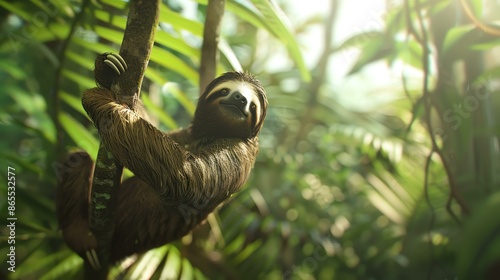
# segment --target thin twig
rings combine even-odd
[[[487,25],[483,23],[475,16],[473,12],[470,8],[466,0],[460,0],[460,2],[465,13],[471,22],[478,28],[489,34],[497,36],[500,36],[500,29],[495,28]]]
[[[411,12],[409,4],[409,0],[406,0],[404,3],[405,16],[406,20],[406,24],[408,28],[408,30],[407,30],[409,34],[413,35],[417,42],[418,42],[421,44],[425,44],[425,40],[424,42],[422,38],[418,33],[413,25],[411,18]],[[418,5],[420,4],[415,4]]]
[[[429,60],[430,52],[428,44],[428,36],[421,13],[420,0],[415,3],[417,12],[417,16],[422,34],[422,42],[423,54],[422,59],[424,75],[423,86],[423,91],[424,105],[426,113],[426,117],[425,118],[432,144],[432,148],[442,161],[447,176],[450,189],[450,200],[454,198],[459,206],[460,206],[462,213],[467,215],[469,211],[468,207],[459,192],[450,166],[443,152],[439,147],[435,136],[431,118],[431,110],[433,106],[429,89]],[[450,206],[450,202],[447,203],[447,210],[458,223],[459,221],[458,217],[453,212]]]
[[[321,85],[323,85],[325,80],[328,67],[327,68],[330,56],[331,58],[332,40],[335,20],[337,13],[339,2],[338,0],[333,0],[331,4],[329,13],[325,23],[324,42],[323,50],[321,55],[319,58],[315,71],[317,74],[313,79],[309,87],[308,92],[310,93],[308,101],[306,105],[306,110],[302,117],[301,123],[297,133],[295,142],[296,146],[304,138],[310,124],[313,120],[314,113],[316,110]]]
[[[427,204],[431,211],[430,210],[431,216],[431,220],[429,223],[428,235],[430,247],[431,255],[434,259],[434,247],[432,243],[432,240],[431,231],[434,225],[435,219],[435,211],[430,200],[429,191],[429,172],[432,155],[436,152],[432,149],[426,159],[424,170],[424,194],[425,200]],[[433,268],[433,266],[434,262],[431,262],[431,266],[428,271],[427,279],[430,279]]]

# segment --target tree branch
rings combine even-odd
[[[145,0],[141,1],[131,1],[125,32],[120,51],[120,54],[127,63],[128,69],[116,80],[112,86],[112,90],[117,96],[118,101],[127,104],[130,108],[134,108],[136,103],[140,96],[140,91],[145,70],[148,64],[151,51],[154,43],[154,39],[158,23],[159,15],[159,0]]]
[[[223,17],[224,11],[225,0],[209,0],[207,7],[203,39],[203,43],[201,53],[201,58],[199,74],[200,77],[199,86],[200,95],[208,84],[215,78],[216,72],[216,66],[219,58],[218,45],[220,33],[222,17]]]
[[[148,64],[150,55],[153,45],[159,17],[160,0],[137,0],[131,2],[127,23],[121,47],[120,54],[127,63],[128,69],[113,82],[111,90],[115,95],[118,102],[124,103],[133,110],[140,96],[140,91],[145,70]],[[90,207],[90,227],[96,238],[98,246],[96,250],[101,265],[101,269],[95,270],[90,266],[88,260],[85,261],[85,279],[106,279],[108,270],[110,250],[115,227],[113,218],[114,202],[120,189],[123,170],[123,165],[115,159],[113,155],[107,151],[105,146],[101,142],[98,153],[92,185]],[[113,184],[102,183],[103,179],[112,180]]]
[[[149,61],[149,57],[153,45],[159,14],[159,0],[140,1],[139,0],[131,2],[129,16],[121,48],[120,53],[127,63],[129,68],[112,84],[111,89],[115,95],[118,101],[126,104],[133,109],[140,95],[140,90],[145,70]],[[117,190],[101,187],[94,179],[93,183],[91,199],[90,219],[91,229],[99,231],[99,229],[108,228],[110,223],[109,219],[111,210],[106,206],[111,199],[103,199],[104,195],[112,195]],[[106,149],[100,144],[97,160],[98,163],[103,163],[105,167],[115,163],[116,167],[113,171],[106,167],[103,171],[105,177],[114,177],[113,181],[120,181],[123,167],[120,163],[115,161],[112,154],[106,152]],[[97,165],[94,176],[99,175],[99,165]],[[117,172],[112,176],[108,175],[110,171]],[[94,207],[101,203],[104,207]],[[114,184],[114,188],[120,187]],[[140,10],[141,16],[138,15]]]

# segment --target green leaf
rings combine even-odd
[[[103,38],[110,41],[119,46],[121,45],[123,37],[123,31],[119,31],[104,27],[100,26],[96,26],[95,29],[98,35]],[[100,52],[103,53],[102,49]]]
[[[67,58],[68,58],[78,64],[84,69],[92,69],[94,66],[94,58],[92,58],[89,56],[83,56],[72,51],[67,51],[65,54]]]
[[[258,239],[256,241],[248,245],[233,259],[234,263],[238,264],[243,262],[249,258],[256,250],[262,246],[263,242],[262,240]]]
[[[460,242],[458,259],[457,263],[458,275],[459,279],[476,279],[483,278],[485,272],[493,265],[497,265],[500,258],[500,217],[491,213],[500,213],[500,191],[487,198],[485,202],[480,204],[476,210],[466,223],[462,238],[462,242]]]
[[[356,73],[364,67],[369,64],[376,61],[386,57],[393,51],[393,47],[389,46],[388,43],[387,38],[382,37],[378,37],[370,41],[364,46],[362,51],[356,63],[351,69],[348,74],[349,75]]]
[[[385,37],[384,33],[377,31],[372,31],[368,32],[364,32],[359,34],[357,34],[351,37],[346,40],[334,50],[339,51],[351,48],[360,48],[367,44],[370,41],[376,39],[382,39]]]
[[[53,41],[53,40],[66,38],[67,37],[70,30],[70,26],[68,24],[60,23],[54,23],[38,29],[35,36],[37,41],[42,42]]]
[[[293,34],[291,25],[287,17],[274,0],[252,0],[254,4],[262,14],[265,21],[267,21],[274,34],[278,37],[287,48],[291,56],[297,65],[304,81],[309,82],[311,78],[309,71],[306,66],[299,47],[294,35]]]
[[[126,17],[114,15],[104,11],[100,10],[94,10],[94,16],[98,19],[102,21],[112,25],[119,29],[124,30],[125,30],[127,19]],[[122,31],[122,35],[123,33],[125,31]]]
[[[461,41],[465,36],[475,28],[473,25],[464,25],[460,26],[457,26],[450,29],[446,34],[443,44],[443,52],[448,52],[453,48],[455,47],[457,43]]]
[[[107,5],[113,6],[114,7],[120,10],[124,10],[127,3],[127,1],[123,1],[109,0],[100,0]]]
[[[490,50],[496,47],[500,46],[500,39],[498,38],[496,38],[483,43],[481,43],[473,44],[471,47],[472,50],[481,51],[485,51]]]
[[[32,15],[23,9],[22,4],[21,2],[14,3],[16,2],[12,2],[2,1],[4,0],[0,1],[0,6],[2,7],[13,14],[14,14],[29,22],[32,18]]]
[[[13,279],[26,279],[28,275],[33,273],[42,271],[45,269],[53,267],[54,265],[64,263],[64,260],[72,260],[79,259],[81,264],[81,258],[76,255],[72,252],[68,250],[62,250],[62,251],[51,253],[53,254],[48,254],[41,258],[39,254],[33,254],[24,261],[27,263],[31,263],[31,265],[19,266],[19,268],[16,268],[16,273],[13,273]],[[56,279],[58,278],[43,277],[39,279]],[[38,261],[33,261],[36,259]]]
[[[275,32],[269,25],[267,21],[259,14],[255,13],[255,11],[250,9],[247,7],[235,1],[228,1],[226,4],[228,10],[243,20],[246,21],[256,27],[261,29],[265,29],[276,37],[279,36]],[[196,1],[205,5],[207,4],[207,1],[200,1],[198,0]]]
[[[165,245],[158,248],[150,250],[141,256],[141,258],[134,264],[132,268],[128,273],[128,279],[151,279],[154,274],[159,268],[160,263],[164,259],[167,254],[170,255],[170,251],[173,246],[169,245]],[[173,279],[172,277],[167,279]],[[178,274],[174,275],[177,277]],[[165,277],[161,279],[166,279]]]
[[[64,102],[77,111],[81,114],[85,116],[87,116],[87,115],[82,105],[81,99],[70,94],[66,92],[63,91],[59,93],[59,96]]]
[[[31,210],[35,212],[41,219],[35,222],[40,223],[45,219],[49,219],[54,216],[55,206],[52,199],[47,197],[40,197],[33,193],[28,189],[26,190],[21,188],[16,190],[16,196],[22,199],[22,201],[29,205]],[[44,232],[43,227],[48,225],[43,224],[45,225],[37,227],[36,231]],[[34,229],[38,226],[33,226],[33,222],[26,222],[26,224],[30,224]],[[50,170],[52,176],[55,172],[55,170]]]
[[[33,118],[29,121],[22,124],[27,128],[35,130],[38,134],[43,136],[46,140],[52,143],[55,143],[56,135],[55,127],[50,117],[46,112],[47,105],[45,99],[39,94],[35,94],[27,92],[26,93],[23,89],[19,89],[14,86],[15,90],[10,90],[9,94],[13,100],[15,100],[17,105],[21,107],[26,113]]]
[[[194,48],[189,45],[181,38],[177,38],[166,32],[162,30],[158,30],[155,37],[155,42],[159,44],[167,47],[173,50],[185,55],[193,60],[198,61],[200,56],[200,52],[199,49]]]
[[[187,96],[184,92],[179,89],[176,85],[172,83],[167,86],[165,90],[170,94],[172,94],[187,111],[191,116],[193,116],[196,108],[196,106]]]
[[[11,165],[13,165],[18,166],[24,169],[28,172],[32,172],[33,173],[38,175],[36,176],[41,176],[44,170],[37,165],[30,162],[26,159],[18,156],[18,154],[13,152],[14,151],[0,151],[0,155],[3,160]]]
[[[191,264],[187,259],[183,258],[182,261],[182,267],[181,269],[182,273],[180,279],[181,280],[189,280],[194,279],[194,269]]]
[[[95,87],[95,82],[94,80],[83,75],[69,70],[66,68],[63,72],[63,76],[73,81],[79,85],[83,88],[87,89]]]
[[[160,279],[178,279],[181,272],[181,263],[182,259],[181,255],[179,251],[176,247],[172,246],[170,246],[170,248],[165,264],[161,273]]]
[[[307,82],[311,79],[309,71],[306,66],[299,47],[292,30],[290,22],[281,9],[274,1],[264,0],[254,0],[253,2],[261,14],[256,13],[255,11],[235,1],[227,1],[226,6],[227,10],[235,14],[235,15],[243,20],[248,22],[258,28],[265,29],[279,39],[287,49],[294,62],[295,62],[301,74],[303,80]],[[207,4],[207,0],[195,0],[199,3],[205,5]]]
[[[166,83],[167,83],[167,81],[160,72],[155,69],[151,68],[153,67],[148,67],[145,72],[145,77],[146,77],[152,81],[154,83],[158,85],[162,85]]]
[[[481,75],[477,77],[474,81],[475,86],[477,86],[484,85],[485,81],[488,81],[500,78],[500,66],[498,66],[491,69],[484,71]]]
[[[227,60],[233,69],[237,71],[241,71],[244,69],[243,68],[238,59],[238,58],[227,41],[222,38],[221,37],[219,44],[219,48],[221,52]]]
[[[0,69],[5,72],[9,74],[12,78],[19,80],[21,80],[26,79],[27,73],[17,65],[12,62],[13,61],[4,60],[0,60]]]
[[[418,69],[422,69],[422,58],[423,54],[421,45],[416,41],[411,39],[407,41],[402,41],[396,42],[397,54],[396,52],[397,57],[407,64],[414,67]]]
[[[186,30],[199,37],[202,37],[203,31],[203,25],[199,22],[188,19],[173,11],[166,5],[162,4],[160,11],[160,22],[170,23],[174,28],[181,30]]]
[[[199,80],[199,76],[197,71],[188,65],[181,59],[173,54],[163,49],[159,48],[154,48],[151,54],[150,59],[156,63],[177,73],[183,76],[193,84],[193,85],[197,85]]]
[[[78,38],[74,38],[71,42],[75,43],[84,48],[96,52],[94,53],[100,54],[104,52],[111,52],[118,53],[120,49],[116,48],[112,47],[112,46],[96,42],[91,42]]]
[[[149,96],[145,95],[141,95],[141,99],[143,100],[145,106],[148,110],[148,113],[154,115],[159,118],[161,122],[171,129],[175,129],[178,128],[176,121],[161,108],[153,103],[149,97]]]
[[[20,88],[12,87],[12,89],[8,91],[10,96],[16,103],[19,106],[28,114],[34,114],[41,111],[45,111],[46,107],[46,103],[42,96],[38,94],[34,94],[26,91]]]
[[[63,112],[59,114],[59,119],[63,127],[70,137],[76,144],[79,147],[85,150],[92,156],[94,160],[98,150],[99,142],[87,129],[78,122],[70,115]]]
[[[41,280],[48,279],[46,280],[53,279],[74,279],[74,278],[82,268],[82,264],[83,262],[81,258],[77,255],[72,252],[66,251],[62,253],[66,253],[64,257],[57,261],[55,266],[49,264],[47,267],[51,268],[49,271],[40,277]],[[54,254],[49,256],[54,256]]]
[[[481,18],[483,14],[483,0],[468,0],[470,1],[465,0],[463,1],[467,3],[466,4],[471,6],[472,10],[476,17]]]

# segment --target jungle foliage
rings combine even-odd
[[[267,89],[270,107],[261,137],[261,150],[251,178],[244,189],[197,230],[182,240],[128,259],[113,268],[110,274],[119,279],[478,279],[500,274],[500,183],[499,63],[500,29],[487,15],[500,8],[496,1],[462,0],[407,0],[387,5],[381,30],[362,31],[339,44],[334,44],[336,18],[343,1],[330,1],[323,14],[299,23],[285,16],[293,1],[227,0],[219,47],[221,54],[217,72],[244,69],[257,75]],[[80,98],[84,90],[95,86],[91,72],[96,55],[105,51],[118,52],[126,22],[127,1],[99,0],[70,0],[22,1],[0,0],[0,125],[3,136],[0,145],[2,199],[7,191],[7,166],[14,166],[16,174],[16,273],[7,272],[9,230],[2,226],[0,240],[0,275],[16,279],[71,279],[81,274],[82,260],[65,246],[57,228],[54,200],[58,165],[69,151],[82,148],[95,157],[99,143],[97,133],[82,108]],[[198,94],[198,71],[207,0],[165,1],[161,6],[160,24],[141,96],[155,123],[165,131],[186,125],[193,114]],[[346,105],[336,97],[353,94],[335,87],[329,65],[333,57],[352,53],[358,57],[348,74],[335,79],[357,79],[376,63],[384,63],[400,77],[399,82],[384,89],[391,98],[380,98],[376,91],[358,106]],[[315,45],[319,59],[308,64],[297,38],[314,26],[322,26],[324,45]],[[271,69],[268,64],[279,52],[284,58],[283,67]],[[0,216],[3,222],[8,218],[8,202],[0,199]],[[185,2],[196,6],[195,18],[185,13]]]

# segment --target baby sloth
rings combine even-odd
[[[83,106],[99,131],[102,143],[117,160],[133,172],[136,176],[122,182],[121,191],[117,194],[114,218],[115,228],[111,244],[110,261],[115,262],[135,253],[140,253],[176,240],[185,235],[206,218],[213,210],[241,188],[247,179],[252,168],[258,151],[258,136],[263,124],[267,108],[266,93],[259,81],[249,74],[238,72],[228,72],[213,80],[207,87],[199,99],[192,124],[186,128],[166,133],[160,131],[136,112],[123,105],[117,103],[110,89],[113,79],[126,70],[126,63],[119,55],[104,53],[96,59],[95,75],[98,87],[85,91],[82,100]],[[68,246],[82,257],[88,256],[97,241],[89,229],[89,200],[94,164],[87,153],[79,152],[71,155],[65,164],[68,171],[63,174],[57,190],[57,212],[64,239]],[[80,164],[75,168],[74,158],[78,158]]]

